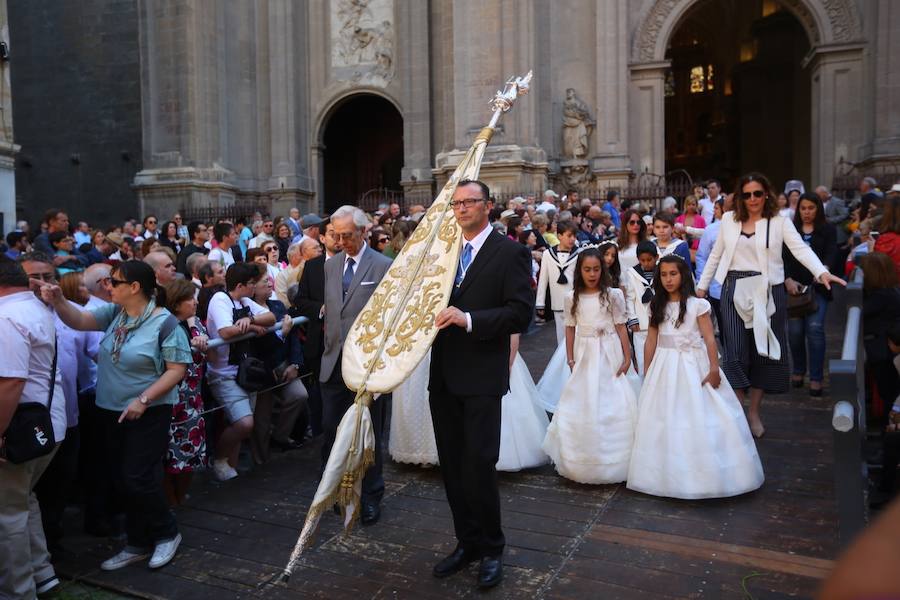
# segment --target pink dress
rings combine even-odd
[[[689,226],[700,229],[705,229],[706,225],[704,218],[698,214],[695,213],[693,223]],[[688,241],[690,249],[697,250],[699,246],[699,236],[687,236],[685,240]],[[676,223],[685,224],[686,214],[681,214],[676,219]]]

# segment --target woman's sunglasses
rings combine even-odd
[[[766,192],[762,190],[755,190],[751,192],[741,192],[741,200],[746,200],[750,199],[751,195],[755,198],[763,198],[766,196]]]
[[[120,285],[127,285],[131,283],[133,283],[128,281],[111,277],[109,278],[110,284],[111,286],[116,287]]]

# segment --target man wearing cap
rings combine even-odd
[[[549,210],[556,210],[556,206],[555,201],[558,200],[559,196],[556,192],[551,189],[547,189],[543,195],[543,201],[536,207],[536,212],[545,212]]]
[[[318,215],[311,213],[303,216],[301,221],[302,233],[294,237],[292,244],[293,243],[301,243],[304,239],[309,238],[318,241],[320,237],[320,225],[324,222]]]

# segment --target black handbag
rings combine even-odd
[[[264,361],[254,356],[252,340],[244,340],[230,344],[229,359],[229,364],[238,366],[236,382],[240,387],[249,392],[258,392],[269,388],[276,384],[274,374]],[[232,303],[233,319],[234,324],[240,319],[252,316],[249,307],[234,308]]]
[[[787,295],[787,310],[789,318],[804,318],[815,313],[818,309],[818,302],[813,285],[808,285],[800,295]]]
[[[52,405],[54,392],[57,366],[57,350],[54,345],[54,355],[50,373],[48,403],[45,405],[38,402],[27,402],[19,404],[10,421],[4,436],[3,450],[6,460],[14,464],[21,464],[46,455],[52,452],[56,444],[50,409]]]

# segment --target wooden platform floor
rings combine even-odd
[[[504,584],[484,595],[497,598],[811,598],[838,552],[836,513],[833,491],[829,399],[814,399],[802,392],[766,401],[764,415],[768,430],[759,445],[767,479],[761,490],[741,497],[706,501],[677,501],[636,494],[619,485],[585,486],[564,480],[551,467],[500,475],[504,523],[508,543]],[[115,542],[71,535],[67,539],[68,559],[58,566],[61,574],[124,594],[155,598],[322,598],[355,600],[389,598],[463,598],[481,596],[474,586],[477,567],[440,581],[431,576],[432,565],[454,547],[451,521],[438,471],[397,465],[385,460],[386,491],[381,522],[372,527],[355,529],[350,536],[341,535],[336,515],[325,514],[315,548],[307,554],[288,585],[261,586],[285,565],[315,489],[319,449],[317,442],[295,452],[275,456],[271,462],[224,485],[198,478],[187,506],[176,513],[185,540],[173,563],[154,573],[141,564],[110,573],[99,571],[99,563],[119,549]],[[539,375],[553,350],[553,327],[549,325],[523,340],[522,353],[533,372]],[[839,344],[839,314],[834,309],[829,330],[829,351],[833,356]]]

